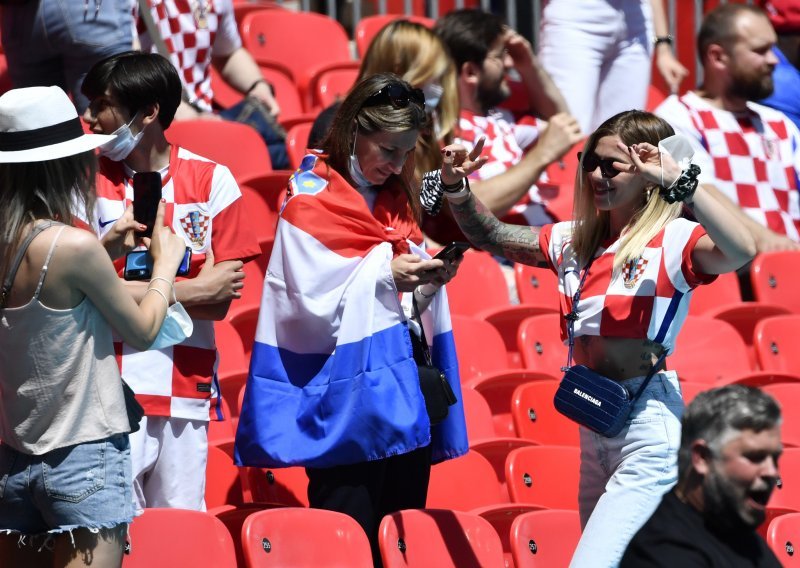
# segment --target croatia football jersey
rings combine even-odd
[[[242,46],[236,23],[231,0],[149,0],[152,17],[170,54],[170,60],[179,72],[190,101],[205,111],[212,111],[212,92],[210,74],[211,57],[226,57]],[[158,52],[142,23],[138,27],[143,51]]]
[[[656,113],[689,138],[695,149],[694,162],[701,167],[700,182],[714,185],[751,217],[766,227],[795,241],[800,241],[800,198],[798,194],[800,166],[800,131],[782,112],[749,101],[745,112],[735,113],[716,108],[692,91],[680,97],[672,95],[656,109]]]
[[[213,250],[215,262],[240,259],[246,262],[261,253],[255,236],[247,227],[240,191],[229,169],[173,145],[168,169],[162,173],[162,196],[166,201],[165,222],[178,235],[183,237],[193,252],[189,278],[195,277],[203,265],[207,250]],[[131,387],[148,415],[203,420],[222,417],[218,407],[218,385],[215,378],[218,356],[215,342],[213,321],[194,319],[194,330],[191,336],[178,345],[158,350],[139,351],[116,338],[115,348],[122,377]],[[92,228],[101,237],[107,233],[133,199],[130,171],[126,172],[122,163],[101,159],[101,171],[97,181],[97,200]],[[116,262],[121,275],[124,258]]]
[[[691,254],[698,240],[706,233],[702,226],[685,219],[675,219],[649,241],[641,255],[614,273],[613,268],[614,256],[620,245],[619,240],[605,244],[590,266],[579,300],[579,317],[574,326],[575,336],[589,335],[611,337],[650,339],[663,345],[669,353],[673,350],[675,339],[686,317],[692,290],[698,286],[713,281],[717,276],[699,273],[692,264]],[[578,288],[585,267],[580,265],[572,245],[572,221],[543,226],[540,235],[540,245],[548,264],[558,275],[562,316],[571,313],[574,295]],[[562,339],[567,340],[566,320],[562,318]]]
[[[489,179],[506,171],[518,163],[522,159],[524,152],[536,142],[543,124],[534,119],[517,123],[509,111],[502,109],[492,109],[487,115],[483,116],[465,110],[461,110],[456,142],[463,144],[470,152],[481,136],[486,138],[482,155],[488,157],[488,161],[478,170],[471,175],[471,179],[482,180]],[[527,194],[503,217],[503,221],[514,224],[539,226],[553,221],[544,208],[546,202],[540,194],[538,186],[533,184]],[[546,183],[546,173],[539,180]]]

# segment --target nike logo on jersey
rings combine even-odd
[[[100,228],[104,228],[106,226],[118,220],[118,219],[119,218],[106,221],[104,221],[100,218],[98,218],[98,223]]]

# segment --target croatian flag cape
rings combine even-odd
[[[433,463],[466,454],[468,447],[456,356],[445,290],[440,290],[422,316],[428,338],[432,338],[433,364],[445,373],[458,399],[445,421],[432,427],[428,421],[402,302],[394,283],[389,263],[396,255],[410,252],[429,258],[413,241],[421,242],[421,234],[412,217],[404,193],[387,188],[379,193],[372,213],[363,197],[319,156],[308,155],[290,180],[289,197],[282,212],[265,282],[254,347],[235,443],[235,460],[238,465],[261,467],[303,466],[326,467],[374,460],[408,452],[432,442]]]

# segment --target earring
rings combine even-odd
[[[646,201],[649,201],[653,191],[652,185],[651,187],[648,187],[646,191]]]

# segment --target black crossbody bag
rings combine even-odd
[[[606,437],[614,437],[623,429],[635,403],[640,397],[665,358],[666,353],[662,354],[650,370],[637,391],[633,394],[621,383],[608,378],[583,365],[572,365],[572,359],[574,343],[574,324],[578,317],[578,305],[582,289],[593,259],[586,264],[578,288],[573,297],[572,311],[565,316],[568,322],[568,355],[567,366],[562,369],[565,373],[553,399],[557,411],[574,421]]]
[[[433,365],[429,346],[427,342],[416,299],[412,293],[414,316],[420,327],[420,338],[409,329],[417,364],[421,390],[424,398],[427,412],[431,424],[435,425],[447,418],[450,406],[454,405],[457,401],[455,394],[442,371]]]

